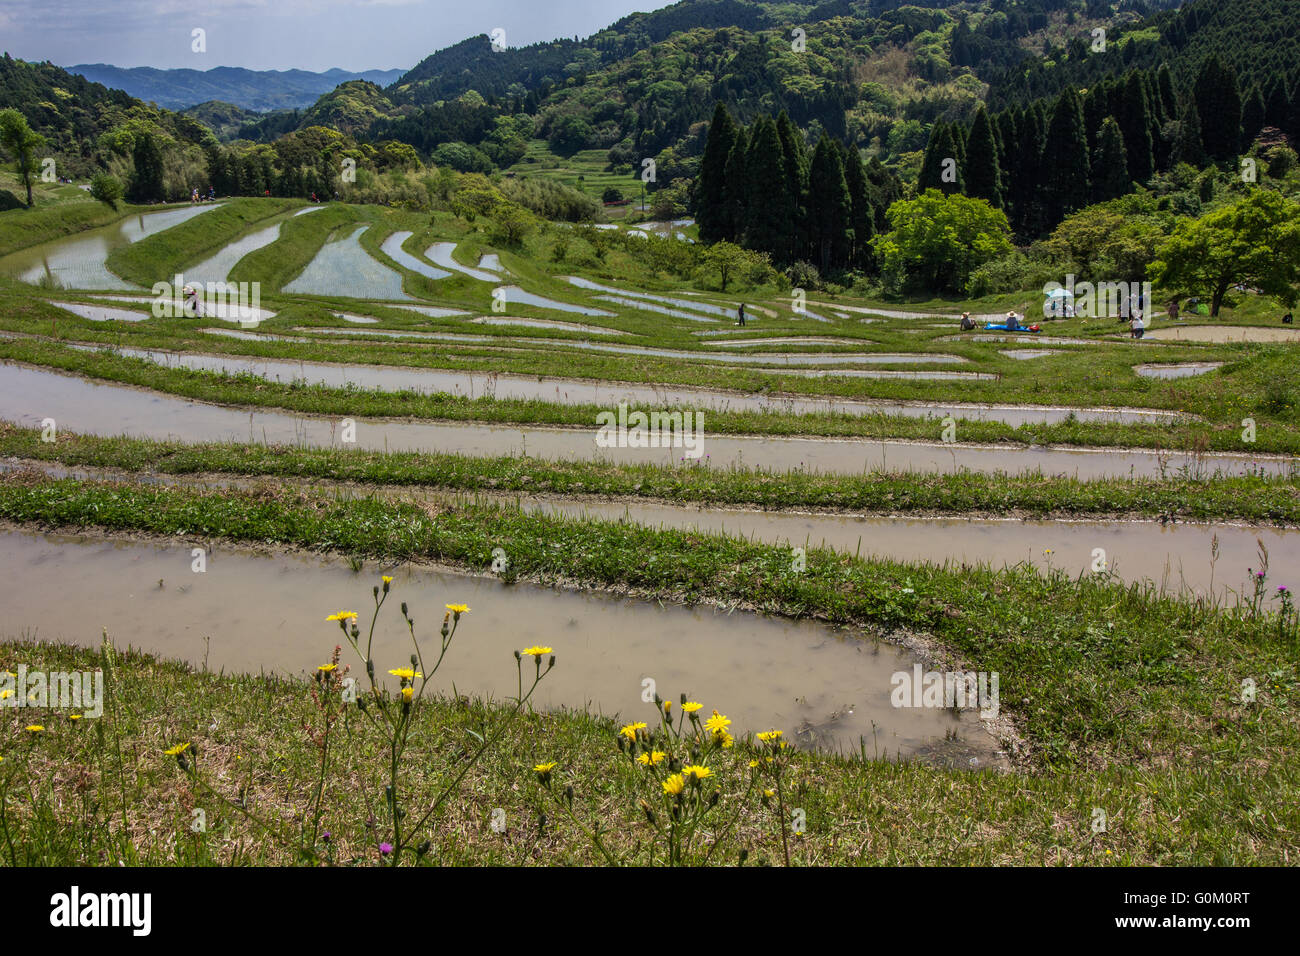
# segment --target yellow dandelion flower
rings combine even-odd
[[[178,756],[186,751],[190,748],[190,742],[186,742],[174,746],[164,751],[164,754],[168,756]]]
[[[683,711],[692,714],[698,711],[702,708],[702,704],[694,701],[688,701],[682,705]]]
[[[327,617],[326,622],[337,621],[344,621],[351,620],[355,621],[358,617],[357,613],[352,611],[341,611]]]
[[[536,773],[543,774],[549,774],[557,766],[557,762],[552,761],[550,762],[540,763],[533,768]]]
[[[553,653],[553,648],[546,646],[534,646],[522,650],[521,654],[525,656],[533,656],[538,659],[542,656]]]
[[[764,789],[764,794],[767,798],[771,798],[775,797],[775,791],[771,789]]]
[[[12,689],[7,689],[0,693],[0,700],[7,699],[15,694]]]
[[[730,719],[722,715],[716,710],[714,710],[712,716],[705,721],[705,726],[708,731],[716,735],[725,733],[731,723]]]
[[[456,615],[464,614],[471,610],[468,605],[460,604],[446,604],[444,608]]]
[[[760,765],[758,760],[751,760],[748,765],[750,769],[756,768]]]
[[[666,757],[666,752],[655,750],[657,751],[643,753],[637,756],[636,761],[642,765],[648,767],[657,765],[663,761]]]
[[[671,712],[672,704],[672,700],[664,700],[663,703],[663,710],[665,714],[669,714]]]
[[[334,663],[322,665],[318,666],[318,671],[322,672],[327,673],[331,672],[337,669],[338,665]]]
[[[45,728],[41,725],[36,724],[26,725],[25,729],[27,732],[36,733],[43,732]]]
[[[76,721],[82,719],[83,715],[79,714],[71,714],[67,717],[71,721]]]
[[[402,689],[402,696],[404,700],[410,702],[413,698],[413,688],[408,686]]]
[[[684,774],[698,780],[706,779],[712,775],[712,771],[707,767],[700,765],[688,765],[683,768]]]
[[[404,681],[408,681],[417,676],[422,676],[410,668],[399,668],[395,669],[390,669],[388,673]]]
[[[781,738],[784,733],[780,730],[770,730],[772,731],[761,732],[756,735],[759,740],[766,743],[769,742],[775,742]]]
[[[680,773],[671,776],[661,784],[665,794],[672,795],[679,795],[683,790],[686,782],[684,776]]]
[[[646,722],[634,722],[620,728],[619,734],[633,741],[636,738],[638,731],[648,728]]]
[[[381,579],[383,584],[390,584],[395,579],[391,576],[384,575]]]
[[[734,744],[734,737],[729,733],[725,731],[715,733],[715,740],[720,744],[723,749],[730,749]]]

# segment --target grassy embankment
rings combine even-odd
[[[795,863],[1285,863],[1293,859],[1300,820],[1295,804],[1297,644],[1294,615],[1279,620],[1269,600],[1260,613],[1170,599],[1099,577],[900,565],[811,550],[803,574],[791,571],[788,549],[718,537],[596,521],[522,515],[515,510],[462,503],[431,514],[409,505],[263,492],[251,494],[26,479],[0,484],[0,519],[51,528],[84,528],[328,550],[391,561],[434,561],[483,572],[497,546],[508,550],[511,579],[618,588],[666,599],[719,601],[886,632],[902,628],[930,636],[942,660],[1000,673],[1002,706],[1026,744],[1020,773],[1007,776],[800,753],[792,763],[786,794],[807,815],[807,833],[793,842]],[[276,821],[277,832],[299,832],[320,773],[320,755],[305,730],[320,723],[306,683],[199,673],[127,654],[111,664],[114,695],[106,716],[94,724],[49,714],[44,734],[24,733],[28,713],[8,717],[5,771],[13,862],[292,862],[297,854],[243,814]],[[624,851],[649,834],[636,803],[637,777],[613,746],[615,724],[580,713],[527,715],[508,727],[488,757],[457,783],[424,834],[434,843],[426,862],[599,861],[579,829],[605,819],[608,845]],[[321,812],[337,862],[381,859],[366,817],[378,814],[381,750],[352,708],[348,732],[338,732]],[[416,816],[450,780],[436,768],[463,756],[494,718],[480,702],[440,700],[424,710],[401,787]],[[716,757],[727,809],[744,802],[736,828],[723,831],[715,861],[733,861],[742,845],[770,861],[781,853],[769,810],[736,796],[746,778],[744,742],[736,758]],[[92,652],[10,643],[0,651],[4,664],[96,666]],[[574,786],[574,821],[549,806],[543,832],[532,764],[556,759],[554,787]],[[560,668],[568,654],[559,623],[540,621],[520,642],[554,644]],[[163,749],[190,742],[205,782],[190,782]],[[436,601],[450,596],[403,595],[416,619],[436,620]],[[195,836],[188,828],[194,806],[207,809],[208,834]],[[322,664],[340,635],[320,622]],[[366,575],[338,606],[357,605],[372,583]],[[507,813],[504,835],[488,825],[497,806]],[[1258,683],[1258,701],[1241,701],[1246,677]],[[209,786],[225,797],[243,796],[239,810],[216,800]],[[1107,830],[1093,832],[1096,808],[1107,814]],[[460,624],[473,640],[473,611]],[[81,800],[65,799],[75,780]]]

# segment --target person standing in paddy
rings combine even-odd
[[[744,304],[742,302],[739,306],[737,316],[737,325],[744,327],[746,324],[746,317]]]

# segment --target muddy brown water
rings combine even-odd
[[[1204,325],[1200,326],[1174,326],[1145,332],[1145,337],[1149,339],[1181,341],[1204,343],[1232,343],[1239,342],[1300,344],[1300,331],[1282,328],[1253,326],[1226,326]]]
[[[777,727],[805,746],[834,751],[912,757],[958,766],[1002,765],[996,743],[975,712],[891,706],[892,675],[911,674],[919,659],[910,651],[812,623],[702,606],[667,606],[591,592],[557,590],[406,564],[382,570],[395,578],[372,651],[378,673],[408,665],[412,648],[396,605],[407,600],[428,661],[446,602],[471,606],[434,686],[443,691],[504,698],[516,692],[515,650],[534,645],[553,646],[558,662],[533,699],[539,707],[584,709],[629,720],[653,719],[653,706],[640,700],[647,678],[668,699],[683,693],[732,717],[732,732],[751,733]],[[195,573],[191,544],[111,539],[0,529],[0,585],[7,634],[96,646],[105,627],[118,647],[130,646],[226,671],[307,675],[327,660],[342,634],[324,617],[343,609],[360,612],[367,627],[378,564],[357,575],[343,560],[303,554],[263,554],[221,544],[205,552],[205,571]],[[75,582],[77,601],[59,599],[50,581]],[[345,660],[361,678],[365,671],[345,643]]]
[[[1152,410],[1054,408],[1042,406],[986,406],[970,404],[935,405],[739,393],[658,385],[644,385],[391,366],[351,366],[307,361],[195,354],[125,347],[114,350],[125,356],[144,359],[164,366],[233,373],[245,372],[278,382],[303,381],[335,388],[350,386],[388,391],[412,390],[504,399],[535,399],[566,404],[617,405],[620,401],[639,406],[654,405],[737,411],[771,411],[789,413],[830,412],[849,415],[884,414],[919,418],[952,416],[965,419],[999,421],[1014,425],[1063,421],[1073,413],[1077,420],[1151,423],[1170,422],[1179,417],[1176,413]],[[856,373],[898,377],[942,373],[888,372],[860,372]],[[305,341],[281,337],[249,335],[254,340]],[[491,337],[460,336],[456,341],[484,341]],[[97,347],[71,344],[71,348],[87,350]]]
[[[986,472],[1040,471],[1089,478],[1108,476],[1153,476],[1191,469],[1198,474],[1259,472],[1265,474],[1290,474],[1296,466],[1293,459],[1223,455],[1195,456],[1155,451],[927,444],[910,442],[710,435],[706,415],[699,458],[689,458],[684,447],[597,447],[597,423],[586,429],[358,419],[353,447],[366,450],[433,451],[479,456],[531,456],[547,460],[601,460],[624,464],[642,463],[717,468],[740,466],[780,472],[797,471],[857,474],[877,470],[936,472],[971,470]],[[339,446],[343,416],[333,419],[210,405],[151,391],[94,382],[79,377],[0,362],[0,418],[36,428],[51,417],[60,429],[90,434],[199,442],[235,441],[324,447]]]
[[[1237,595],[1250,592],[1248,569],[1260,568],[1259,543],[1268,548],[1271,585],[1285,584],[1293,591],[1300,589],[1300,529],[1263,528],[1241,524],[1167,523],[1151,520],[1036,520],[951,517],[905,517],[762,511],[678,505],[654,502],[617,502],[524,498],[517,503],[525,511],[629,521],[648,526],[721,533],[794,547],[825,547],[847,553],[902,562],[956,566],[984,564],[996,568],[1027,562],[1040,570],[1063,569],[1073,577],[1091,573],[1098,558],[1111,573],[1128,583],[1148,581],[1167,593],[1213,596],[1233,604]],[[1212,543],[1218,538],[1218,560],[1212,557]]]

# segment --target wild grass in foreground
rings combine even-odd
[[[538,865],[665,861],[661,831],[677,799],[638,757],[654,760],[653,743],[633,754],[617,721],[572,711],[510,715],[511,706],[467,697],[431,697],[411,718],[401,789],[410,807],[425,810],[447,794],[401,858],[386,849],[382,784],[390,751],[383,736],[362,734],[358,705],[341,703],[326,762],[320,744],[324,685],[315,680],[205,673],[135,651],[0,642],[0,667],[106,671],[109,702],[103,717],[91,721],[70,711],[0,710],[0,784],[4,790],[0,859],[9,865]],[[943,770],[916,763],[845,758],[784,750],[779,802],[775,779],[743,769],[700,781],[723,790],[710,818],[703,818],[684,862],[821,865],[1294,865],[1300,836],[1295,759],[1190,761],[1154,766],[1117,762],[1071,772],[1008,774]],[[492,726],[506,731],[451,789],[440,769],[466,761]],[[762,742],[743,741],[732,748],[741,763],[765,760]],[[303,834],[315,834],[316,857],[302,854]],[[322,627],[322,661],[336,638]],[[650,706],[629,725],[658,720]],[[684,799],[709,799],[713,790],[702,786]]]

